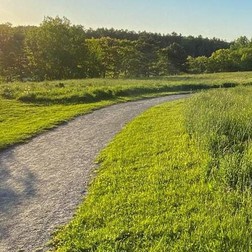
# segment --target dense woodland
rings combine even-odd
[[[212,53],[210,57],[203,56],[193,57],[189,56],[187,59],[187,70],[193,73],[216,72],[220,72],[243,71],[252,71],[252,40],[249,40],[247,37],[243,36],[233,42],[228,49],[220,49]]]
[[[49,80],[58,79],[106,77],[115,78],[121,77],[138,78],[176,74],[183,72],[190,72],[195,73],[206,72],[252,70],[252,42],[245,37],[241,37],[234,42],[230,43],[215,38],[211,39],[201,37],[185,36],[174,33],[165,35],[154,33],[100,28],[95,30],[87,29],[80,25],[72,25],[69,19],[46,17],[39,26],[25,26],[13,27],[10,23],[0,24],[0,75],[2,79],[7,81],[18,80]]]

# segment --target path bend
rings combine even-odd
[[[31,251],[46,251],[46,243],[50,238],[50,233],[58,226],[67,223],[73,215],[74,211],[83,198],[85,194],[92,170],[95,168],[94,160],[97,155],[124,125],[145,110],[157,104],[182,98],[187,95],[173,95],[163,97],[118,104],[103,108],[77,118],[48,132],[42,134],[34,138],[26,144],[21,144],[0,152],[0,252]]]

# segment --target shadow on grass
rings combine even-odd
[[[138,88],[138,87],[121,90],[117,92],[117,96],[125,96],[125,97],[129,96],[145,94],[149,94],[153,93],[153,94],[157,93],[166,92],[191,92],[215,88],[229,88],[237,86],[237,84],[233,83],[225,83],[221,85],[196,84],[185,84],[173,86],[162,86],[153,88],[153,87],[147,88],[149,87],[143,88]]]

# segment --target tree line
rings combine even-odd
[[[104,78],[109,77],[113,78],[124,77],[136,78],[174,74],[187,71],[198,72],[197,62],[209,59],[214,56],[214,52],[221,55],[229,50],[231,44],[216,38],[210,39],[201,37],[185,36],[175,33],[165,35],[156,33],[130,31],[100,28],[95,30],[93,29],[85,29],[80,25],[74,25],[66,18],[54,17],[46,17],[39,26],[23,26],[13,27],[10,23],[0,24],[0,76],[8,81],[17,80],[45,80],[79,78]],[[202,68],[203,72],[208,70]]]
[[[187,68],[189,72],[196,73],[204,73],[221,72],[244,71],[252,71],[252,40],[249,40],[246,36],[242,36],[232,42],[229,48],[225,49],[221,49],[217,50],[209,57],[204,56],[192,57],[189,56],[187,60]]]

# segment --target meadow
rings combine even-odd
[[[242,84],[249,85],[252,83],[252,72],[244,72],[242,73],[227,73],[213,74],[191,75],[178,75],[159,78],[139,79],[93,79],[37,82],[24,82],[0,83],[0,149],[4,149],[13,144],[25,141],[30,138],[44,131],[79,115],[84,114],[96,109],[116,103],[139,99],[176,93],[192,92],[204,89],[224,87],[231,87]]]
[[[150,79],[91,79],[45,82],[0,83],[0,148],[4,149],[13,144],[26,141],[31,137],[80,115],[115,103],[176,93],[190,92],[195,94],[190,98],[157,106],[145,112],[125,127],[98,157],[99,168],[85,198],[71,222],[57,231],[51,242],[53,251],[67,251],[251,251],[252,211],[251,191],[252,181],[252,124],[251,120],[252,112],[251,102],[252,98],[252,72],[192,75],[181,75]]]
[[[252,112],[251,102],[252,92],[251,87],[237,87],[232,89],[220,89],[200,92],[189,98],[156,106],[147,111],[128,124],[101,153],[98,158],[99,168],[86,197],[71,222],[56,233],[52,242],[54,251],[182,251],[252,251],[252,203],[251,199],[252,195],[252,124],[251,120]]]

